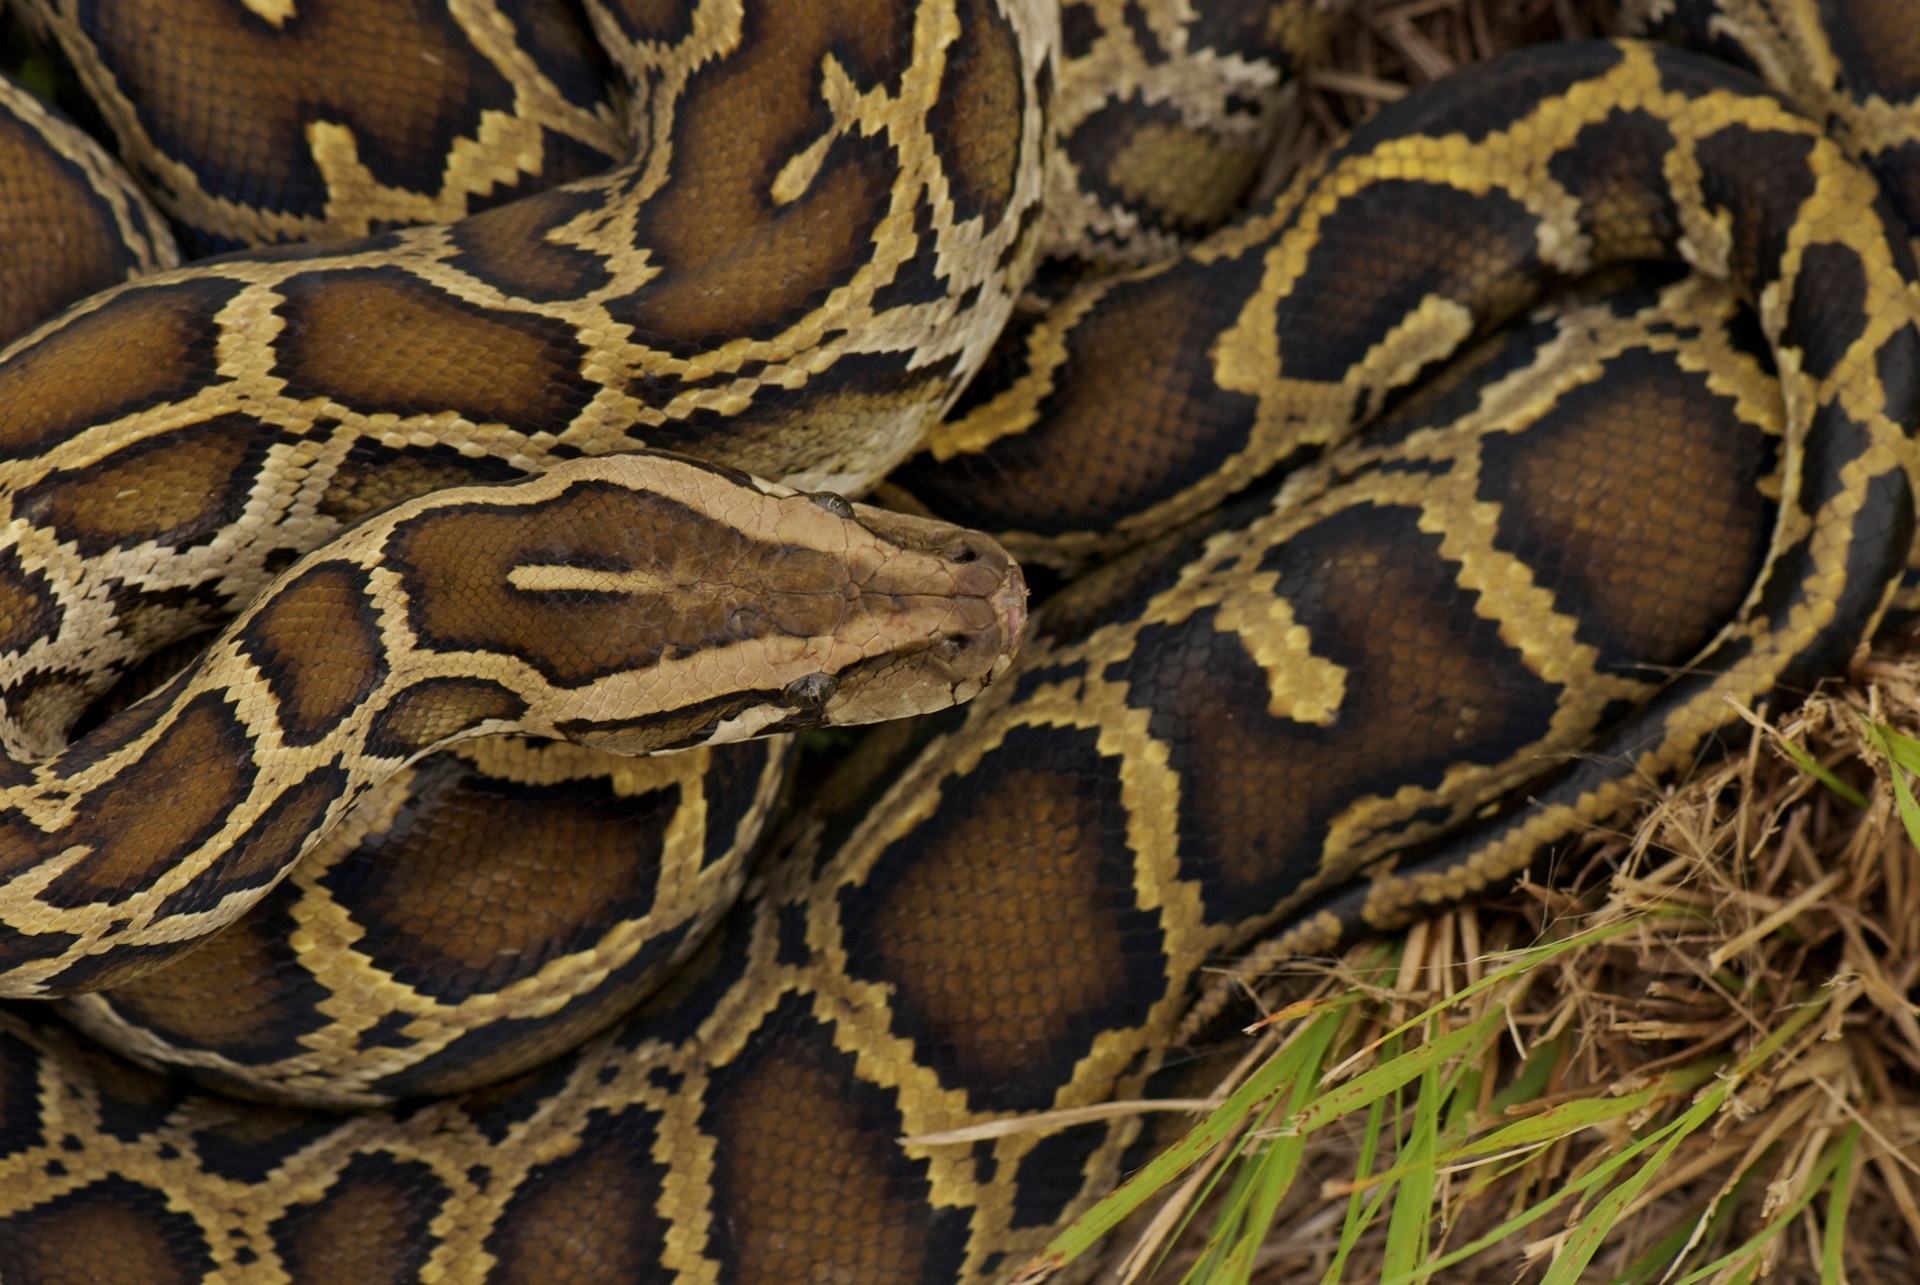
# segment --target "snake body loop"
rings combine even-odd
[[[1920,304],[1911,234],[1880,190],[1899,181],[1861,122],[1893,119],[1898,78],[1834,81],[1821,62],[1885,18],[1881,1],[1658,0],[1643,17],[1775,75],[1799,103],[1865,102],[1834,137],[1727,62],[1631,39],[1524,49],[1409,94],[1240,219],[1217,230],[1324,15],[1313,2],[756,4],[591,0],[583,12],[515,0],[379,5],[249,0],[246,22],[213,24],[208,0],[141,6],[33,0],[150,195],[211,260],[175,270],[141,198],[90,145],[46,127],[76,202],[137,247],[45,291],[79,301],[0,352],[1,986],[69,999],[0,1015],[0,1274],[35,1281],[1004,1282],[1146,1154],[1132,1117],[953,1144],[947,1130],[1147,1092],[1209,961],[1264,940],[1255,960],[1320,949],[1492,886],[1744,733],[1736,706],[1780,701],[1835,672],[1905,590],[1920,426]],[[780,794],[786,744],[730,739],[901,715],[813,794],[751,878],[747,863]],[[434,55],[383,98],[341,94],[328,60],[397,46]],[[1025,621],[1019,573],[1004,550],[1080,577]],[[921,441],[888,481],[889,512],[788,487],[864,490]],[[194,41],[148,41],[127,15],[161,11]],[[193,131],[249,142],[210,161]],[[245,114],[230,80],[273,79]],[[1055,266],[1004,325],[1043,253]]]

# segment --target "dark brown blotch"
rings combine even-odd
[[[165,1194],[117,1176],[102,1179],[0,1221],[0,1263],[5,1263],[8,1285],[196,1285],[216,1269],[204,1236],[190,1214],[169,1209]]]
[[[1209,265],[1185,259],[1164,272],[1111,287],[1095,309],[1065,335],[1067,358],[1057,370],[1035,370],[1055,388],[1039,401],[1033,426],[996,439],[984,450],[939,461],[923,453],[893,477],[946,519],[989,530],[1041,532],[1101,530],[1212,475],[1226,458],[1245,447],[1257,411],[1255,399],[1216,385],[1210,347],[1245,305],[1245,265],[1227,259]],[[995,389],[1009,387],[1029,369],[1024,335],[1010,331],[997,345],[983,384],[977,380],[951,418],[964,419],[971,405],[984,405]]]
[[[80,939],[77,935],[61,932],[33,933],[11,930],[0,936],[0,976],[22,965],[60,957]],[[11,818],[0,820],[0,853],[4,853],[4,863],[0,863],[0,874],[12,875],[59,850],[46,847],[38,834],[21,835],[19,831],[30,830],[29,823]]]
[[[350,130],[357,158],[379,183],[429,195],[440,192],[455,139],[477,137],[485,112],[514,113],[515,91],[443,6],[347,0],[300,5],[293,17],[277,25],[222,0],[177,0],[166,7],[166,39],[155,39],[152,7],[137,0],[112,0],[89,6],[85,30],[156,148],[191,171],[205,193],[265,210],[323,219],[344,194],[331,191],[313,154],[308,131],[321,120]],[[211,228],[189,229],[189,250],[197,255],[228,248],[249,229],[216,218]]]
[[[323,831],[331,806],[346,794],[350,778],[336,763],[315,770],[275,798],[217,863],[162,905],[161,913],[189,913],[218,905],[226,896],[258,889],[276,880]]]
[[[514,25],[516,43],[570,102],[589,109],[610,99],[609,89],[614,73],[605,53],[589,31],[586,15],[576,0],[494,0],[498,8]],[[542,176],[551,184],[573,176],[552,173],[543,169]],[[598,164],[584,174],[607,168],[608,159]]]
[[[0,549],[0,652],[21,653],[38,640],[52,637],[60,627],[62,612],[43,572],[26,570],[14,548]]]
[[[1127,811],[1120,797],[1119,760],[1100,755],[1093,731],[1023,727],[1015,729],[969,773],[946,780],[935,812],[885,850],[864,882],[839,892],[849,973],[891,989],[895,1033],[913,1041],[947,1086],[966,1089],[973,1110],[1043,1110],[1101,1032],[1138,1024],[1164,990],[1166,962],[1156,919],[1135,905]]]
[[[474,1026],[452,1042],[401,1071],[380,1078],[369,1085],[370,1090],[402,1101],[441,1097],[478,1090],[542,1064],[551,1066],[557,1057],[577,1048],[623,1017],[678,970],[676,966],[710,923],[696,916],[648,936],[625,961],[608,970],[594,989],[564,1000],[555,1010],[538,1017],[504,1018]],[[396,1012],[383,1019],[396,1046],[407,1044],[408,1015]],[[726,908],[728,899],[722,896],[711,909],[716,916]]]
[[[627,301],[610,306],[617,319],[635,326],[648,342],[680,353],[745,335],[769,337],[817,304],[870,260],[872,232],[890,205],[896,163],[885,139],[843,135],[829,147],[810,183],[794,199],[777,204],[771,192],[782,167],[831,129],[831,116],[820,94],[822,59],[834,56],[862,88],[897,79],[912,57],[911,11],[886,0],[784,0],[746,7],[738,48],[694,72],[675,112],[672,176],[638,213],[635,241],[649,247],[663,272]]]
[[[1920,229],[1920,140],[1909,140],[1883,148],[1863,157],[1879,183],[1890,217],[1883,216],[1889,224],[1895,265],[1905,274],[1911,276],[1914,272],[1911,242],[1903,252],[1901,237],[1914,229]]]
[[[438,1241],[429,1226],[451,1193],[429,1166],[380,1154],[354,1155],[316,1200],[293,1205],[267,1229],[292,1279],[312,1285],[397,1285],[415,1281]]]
[[[771,771],[781,774],[793,746],[762,740],[714,746],[706,751],[707,767],[700,784],[705,806],[705,837],[701,868],[709,869],[728,857],[740,858],[746,855],[741,846],[744,824],[750,819]]]
[[[0,212],[0,348],[73,302],[123,281],[141,266],[140,257],[122,241],[112,210],[78,167],[45,141],[33,121],[10,110],[0,99],[0,172],[9,176]]]
[[[320,878],[336,901],[352,907],[366,934],[355,946],[398,980],[453,1005],[532,975],[553,959],[591,947],[616,925],[643,917],[653,904],[666,832],[681,799],[677,788],[621,797],[604,778],[529,786],[486,776],[456,757],[443,755],[422,762],[406,805],[385,830],[371,835]]]
[[[552,240],[551,232],[584,211],[598,208],[601,197],[592,192],[560,191],[546,193],[500,206],[454,224],[449,233],[462,252],[451,262],[511,296],[538,302],[578,299],[606,285],[611,278],[605,264],[594,253]]]
[[[106,1135],[130,1143],[165,1126],[188,1093],[182,1086],[105,1050],[81,1041],[75,1052],[75,1059],[83,1068],[94,1091],[99,1129]]]
[[[259,1184],[309,1144],[324,1136],[339,1124],[339,1117],[307,1111],[264,1108],[243,1108],[232,1104],[225,1113],[214,1115],[211,1122],[195,1128],[191,1136],[193,1153],[201,1168],[211,1175],[246,1184]]]
[[[72,826],[45,836],[43,842],[63,848],[81,844],[92,850],[50,882],[41,895],[46,903],[64,908],[120,901],[151,886],[162,874],[213,836],[250,792],[255,776],[250,739],[218,693],[196,696],[135,761],[87,798]],[[121,717],[138,717],[138,707]]]
[[[174,285],[128,291],[101,307],[44,336],[0,366],[0,459],[36,455],[85,428],[158,404],[187,397],[214,379],[214,345],[219,333],[213,317],[241,287],[237,282],[201,277]]]
[[[451,411],[477,423],[509,423],[522,432],[561,431],[594,392],[579,372],[584,350],[567,324],[534,315],[482,309],[440,292],[397,267],[320,273],[296,277],[279,286],[286,328],[279,341],[277,372],[288,380],[286,395],[298,398],[325,397],[362,412],[419,415]]]
[[[318,507],[319,512],[342,523],[351,523],[411,498],[452,487],[492,483],[523,478],[525,473],[495,456],[468,456],[447,445],[413,446],[395,449],[363,437],[355,442],[330,479]]]
[[[1554,274],[1538,257],[1537,220],[1518,200],[1498,190],[1480,194],[1415,181],[1382,180],[1364,186],[1324,220],[1300,277],[1280,305],[1276,320],[1283,377],[1335,385],[1431,294],[1465,306],[1483,328],[1505,320],[1534,299]]]
[[[1076,125],[1063,145],[1076,165],[1082,189],[1109,204],[1133,212],[1149,227],[1190,239],[1213,229],[1239,209],[1249,184],[1257,177],[1264,153],[1243,143],[1239,146],[1190,123],[1173,103],[1147,100],[1138,92],[1128,97],[1111,99]]]
[[[526,702],[512,691],[490,680],[461,678],[431,678],[415,684],[395,695],[374,717],[365,743],[368,754],[390,758],[407,758],[448,737],[489,720],[514,720],[526,712]]]
[[[297,746],[317,743],[349,717],[384,680],[389,668],[376,610],[366,593],[366,573],[349,563],[321,563],[275,591],[264,606],[241,627],[237,645],[265,677],[278,705],[278,722],[284,743]]]
[[[40,526],[50,527],[86,557],[147,542],[178,549],[204,543],[241,517],[256,482],[256,469],[273,440],[274,433],[245,415],[227,415],[196,425],[139,441],[87,467],[55,472],[20,491],[14,500],[14,515]]]
[[[604,7],[622,31],[634,40],[670,45],[684,39],[692,31],[693,9],[681,0],[606,0]]]
[[[1758,572],[1772,535],[1776,507],[1758,489],[1775,464],[1775,443],[1740,417],[1734,400],[1712,393],[1704,376],[1680,370],[1671,356],[1633,349],[1609,362],[1605,378],[1568,392],[1524,433],[1490,435],[1483,444],[1479,499],[1501,506],[1495,544],[1528,564],[1535,582],[1553,592],[1556,608],[1579,621],[1578,638],[1599,648],[1601,668],[1654,683],[1698,652],[1735,613]]]
[[[958,219],[981,217],[989,229],[1001,221],[1013,196],[1019,166],[1024,94],[1018,37],[992,0],[961,0],[959,37],[947,48],[947,64],[939,99],[928,116],[928,127],[950,183]]]
[[[41,1054],[12,1028],[0,1028],[0,1160],[44,1144],[45,1135],[40,1116],[39,1091],[41,1075]]]
[[[582,1130],[579,1147],[566,1156],[530,1167],[484,1242],[497,1264],[487,1278],[491,1285],[547,1285],[551,1282],[597,1279],[641,1281],[658,1274],[670,1224],[658,1208],[663,1192],[664,1167],[652,1154],[658,1139],[656,1118],[640,1108],[633,1107],[611,1116],[595,1112]]]
[[[1894,105],[1903,104],[1920,97],[1920,43],[1914,36],[1914,11],[1909,0],[1826,0],[1819,4],[1820,18],[1849,90],[1861,100],[1876,93]]]
[[[1440,538],[1420,530],[1418,510],[1360,505],[1337,512],[1278,546],[1260,566],[1280,574],[1276,590],[1308,633],[1312,654],[1344,669],[1344,691],[1333,722],[1324,725],[1271,714],[1271,680],[1235,631],[1218,629],[1212,609],[1141,630],[1131,659],[1108,666],[1104,677],[1129,683],[1128,704],[1149,713],[1149,730],[1167,749],[1169,766],[1180,776],[1179,850],[1182,872],[1204,888],[1208,920],[1233,924],[1269,912],[1322,867],[1334,821],[1363,799],[1392,797],[1406,787],[1438,789],[1449,771],[1467,764],[1497,765],[1548,733],[1561,689],[1538,678],[1501,638],[1498,624],[1475,613],[1477,595],[1455,585],[1456,567],[1439,555]],[[1467,798],[1455,802],[1460,813],[1484,800]]]
[[[1803,205],[1815,190],[1816,176],[1807,162],[1817,142],[1807,135],[1755,129],[1743,124],[1731,124],[1698,141],[1695,151],[1702,194],[1709,209],[1726,211],[1730,215],[1732,244],[1729,262],[1733,283],[1749,303],[1778,277],[1790,233]]]
[[[1644,110],[1615,111],[1600,121],[1586,126],[1548,163],[1550,176],[1580,202],[1579,217],[1582,229],[1594,242],[1593,256],[1596,262],[1666,259],[1679,232],[1678,210],[1666,181],[1665,160],[1675,144],[1669,125]]]
[[[181,1047],[206,1049],[243,1062],[268,1062],[307,1052],[299,1037],[325,1027],[330,1020],[319,1008],[333,993],[303,969],[287,939],[300,927],[288,910],[299,894],[291,884],[284,884],[241,919],[163,969],[111,988],[103,998],[120,1017]]]
[[[1818,243],[1805,247],[1794,281],[1792,298],[1782,340],[1800,348],[1803,369],[1815,380],[1823,380],[1832,374],[1865,330],[1870,319],[1868,303],[1869,291],[1866,270],[1857,252],[1844,244]]]
[[[890,1093],[857,1077],[853,1055],[835,1048],[831,1032],[811,1018],[805,998],[789,994],[751,1037],[737,1058],[712,1072],[700,1129],[715,1141],[713,1226],[726,1230],[709,1236],[707,1251],[721,1258],[723,1278],[744,1285],[780,1285],[823,1279],[900,1282],[953,1279],[958,1276],[968,1230],[965,1209],[932,1207],[925,1160],[910,1159],[895,1141],[905,1130]]]

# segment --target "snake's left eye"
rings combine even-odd
[[[817,672],[795,680],[784,689],[784,695],[787,701],[797,707],[805,709],[818,709],[831,698],[837,687],[837,680],[828,674]]]

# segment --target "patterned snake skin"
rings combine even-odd
[[[1494,884],[1740,734],[1732,702],[1777,701],[1839,669],[1892,600],[1912,542],[1920,319],[1910,234],[1848,148],[1892,178],[1859,129],[1830,137],[1728,64],[1639,42],[1545,45],[1469,70],[1390,107],[1263,208],[1196,242],[1242,198],[1284,89],[1326,16],[1308,0],[1256,4],[728,3],[353,0],[34,2],[25,8],[86,84],[136,181],[22,95],[0,125],[50,175],[19,227],[112,229],[117,251],[28,264],[38,307],[81,300],[0,353],[0,733],[0,987],[29,998],[0,1016],[0,1281],[1003,1282],[1144,1155],[1133,1117],[964,1145],[899,1141],[1018,1113],[1136,1096],[1177,1037],[1202,964],[1268,937],[1264,957],[1328,945]],[[750,872],[790,758],[786,740],[712,741],[947,708],[873,736]],[[982,535],[786,487],[863,490],[926,437],[884,493],[1064,570],[1106,560],[1023,623],[1019,571]],[[1890,5],[1719,5],[1645,15],[1733,52],[1714,20],[1738,12],[1870,32]],[[1080,284],[1018,298],[1043,255]],[[150,197],[193,255],[235,251],[177,271]]]

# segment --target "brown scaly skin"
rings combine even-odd
[[[780,736],[630,760],[562,743],[493,735],[423,758],[366,792],[279,884],[231,926],[154,974],[61,1003],[58,1011],[102,1044],[127,1056],[168,1065],[197,1083],[231,1096],[339,1108],[448,1095],[510,1078],[577,1045],[619,1018],[672,974],[738,898],[792,762],[795,737]]]
[[[0,1193],[18,1195],[0,1244],[27,1272],[112,1278],[614,1280],[1000,1280],[1113,1177],[1130,1127],[1103,1125],[970,1147],[894,1140],[1033,1107],[1099,1100],[1133,1083],[1168,1037],[1200,953],[1260,925],[1273,897],[1463,814],[1522,771],[1518,755],[1564,750],[1650,688],[1641,668],[1695,655],[1701,668],[1627,721],[1648,772],[1677,767],[1724,719],[1720,696],[1747,699],[1830,666],[1871,622],[1910,530],[1906,473],[1911,315],[1902,244],[1876,221],[1864,181],[1799,122],[1702,63],[1590,45],[1490,66],[1389,114],[1347,153],[1354,196],[1406,197],[1386,169],[1412,151],[1415,189],[1459,204],[1442,228],[1501,218],[1500,184],[1476,189],[1472,164],[1529,197],[1532,241],[1559,267],[1679,240],[1762,305],[1764,344],[1788,375],[1779,527],[1766,526],[1766,431],[1742,427],[1752,344],[1727,377],[1646,339],[1644,415],[1618,441],[1580,407],[1583,373],[1538,398],[1539,424],[1412,430],[1302,478],[1277,509],[1225,514],[1201,556],[1177,543],[1074,592],[1020,678],[948,726],[848,836],[782,864],[678,978],[623,1026],[528,1077],[454,1100],[336,1123],[198,1097],[92,1060],[54,1027],[26,1020],[0,1049]],[[1378,270],[1360,300],[1399,302],[1403,339],[1457,347],[1460,317],[1395,292],[1427,281],[1345,192],[1334,174],[1312,239]],[[1604,109],[1634,103],[1676,135],[1669,168],[1607,170],[1596,162],[1661,155]],[[1306,742],[1326,771],[1294,794],[1264,777],[1275,744]],[[1551,838],[1619,797],[1622,768],[1521,838]],[[1522,304],[1501,286],[1501,236],[1487,233],[1466,303]],[[1350,738],[1384,724],[1431,757],[1384,768]],[[1421,169],[1418,154],[1464,121],[1476,139],[1461,165]],[[1859,298],[1802,289],[1816,264],[1858,268]],[[1248,272],[1240,285],[1256,303],[1272,281]],[[1549,161],[1594,180],[1570,192]],[[1461,867],[1461,882],[1499,874],[1494,862]],[[1499,381],[1464,378],[1484,404]],[[1636,467],[1598,477],[1593,458]],[[1712,430],[1678,443],[1671,424]],[[1590,504],[1594,522],[1554,525]],[[1612,530],[1625,503],[1645,514]]]
[[[212,0],[168,0],[162,5],[48,0],[20,6],[21,15],[60,45],[116,137],[120,158],[184,232],[189,258],[277,242],[344,240],[396,226],[447,222],[615,166],[630,149],[619,95],[602,52],[585,30],[585,15],[566,5],[504,0],[449,5],[358,0],[304,6],[293,0],[225,4]]]
[[[1920,44],[1915,44],[1915,11],[1901,0],[1852,0],[1838,5],[1809,0],[1631,0],[1624,15],[1628,28],[1690,43],[1758,73],[1809,117],[1826,122],[1830,133],[1873,171],[1894,210],[1910,229],[1920,229]]]
[[[0,350],[60,308],[129,278],[176,266],[180,260],[171,234],[148,201],[100,146],[13,82],[0,78],[0,168],[20,195],[0,205],[0,245],[13,252],[0,256]]]
[[[0,814],[0,919],[7,931],[0,996],[42,998],[103,988],[156,969],[248,910],[359,796],[414,759],[476,736],[507,733],[557,739],[624,756],[815,727],[857,724],[925,713],[970,699],[1007,665],[1025,624],[1025,588],[1018,570],[992,540],[945,525],[794,492],[687,459],[640,455],[568,462],[513,488],[454,488],[393,507],[292,566],[176,680],[42,763],[7,762]]]
[[[1830,132],[1873,173],[1892,210],[1914,235],[1915,252],[1920,252],[1920,43],[1915,36],[1916,13],[1904,0],[1850,0],[1847,4],[1822,6],[1811,0],[1634,0],[1623,15],[1627,30],[1691,44],[1756,72],[1810,118],[1826,122]],[[1892,609],[1906,619],[1920,613],[1920,549],[1916,547]]]
[[[1068,0],[1062,6],[1062,55],[1055,124],[1059,139],[1048,173],[1042,252],[1046,257],[1108,268],[1142,266],[1177,254],[1240,211],[1280,127],[1283,103],[1308,55],[1320,46],[1333,8],[1320,0],[1222,0],[1196,5],[1174,0]]]
[[[436,488],[519,477],[575,455],[635,449],[650,439],[856,491],[895,456],[978,358],[1030,262],[1037,222],[1048,14],[1021,5],[848,6],[675,14],[616,4],[598,15],[608,47],[648,88],[629,101],[578,12],[536,0],[235,6],[181,2],[25,6],[77,67],[134,167],[198,253],[290,239],[337,241],[401,224],[478,218],[322,254],[243,255],[95,306],[0,376],[16,424],[36,433],[58,420],[77,448],[38,481],[15,474],[16,495],[51,523],[55,564],[0,566],[19,610],[44,621],[46,593],[72,608],[64,641],[14,659],[6,678],[19,753],[53,753],[79,710],[149,653],[220,626],[295,556],[369,512]],[[363,938],[352,897],[318,911],[332,928],[324,993],[330,1017],[290,1017],[266,1042],[216,1022],[201,1034],[252,1066],[267,1046],[298,1049],[296,1079],[333,1101],[440,1091],[507,1072],[608,1021],[664,975],[738,890],[788,758],[717,745],[705,769],[646,807],[630,803],[621,760],[580,748],[555,782],[546,748],[499,741],[481,757],[422,763],[355,814],[379,853],[356,847],[336,881],[364,862],[423,871],[434,861],[436,825],[497,807],[525,849],[464,912],[478,927],[398,978],[368,952],[418,925],[407,917]],[[652,854],[663,875],[622,893],[627,911],[590,930],[534,928],[507,890],[558,840],[540,810],[597,808],[607,824],[582,837],[615,867]],[[331,1029],[344,1066],[290,1041],[302,1019]],[[622,170],[631,106],[642,138],[662,141]],[[819,143],[769,200],[769,169]],[[881,84],[865,101],[822,100],[829,87]],[[677,332],[712,323],[719,354]],[[147,1011],[183,1011],[147,987]],[[770,297],[768,262],[790,297]],[[821,81],[824,46],[840,80]],[[480,955],[518,966],[470,967]]]
[[[1348,436],[1404,384],[1553,285],[1609,260],[1672,257],[1684,237],[1697,268],[1728,271],[1725,235],[1703,227],[1709,215],[1689,176],[1672,185],[1643,158],[1691,151],[1691,141],[1661,117],[1658,94],[1620,86],[1626,104],[1615,116],[1605,93],[1591,105],[1526,122],[1521,133],[1470,131],[1457,143],[1375,150],[1380,130],[1370,124],[1301,178],[1275,203],[1162,265],[1081,285],[1025,334],[1026,360],[995,365],[893,480],[936,514],[996,532],[1017,557],[1071,570],[1117,553],[1196,515],[1276,467],[1300,463]],[[1701,122],[1705,155],[1721,154],[1729,172],[1705,179],[1716,210],[1747,182],[1739,132]],[[1438,107],[1465,82],[1452,80],[1421,98]],[[1871,205],[1874,191],[1863,184],[1852,198]],[[1504,124],[1513,113],[1488,110],[1489,124]],[[1548,194],[1563,213],[1533,207]],[[1618,158],[1638,151],[1641,173]]]
[[[96,616],[90,636],[141,637],[124,658],[210,624],[258,591],[286,551],[311,548],[368,508],[423,488],[537,472],[556,459],[653,447],[684,451],[791,484],[858,495],[910,448],[987,353],[1032,265],[1042,181],[1044,109],[1057,23],[1038,0],[804,1],[768,6],[636,4],[591,5],[598,35],[631,86],[628,155],[612,169],[459,219],[316,247],[251,251],[146,279],[57,319],[0,369],[0,451],[20,466],[0,486],[15,496],[49,471],[102,470],[136,455],[206,499],[197,512],[177,498],[158,528],[130,509],[109,529],[66,533],[88,548],[185,538],[229,543],[216,590],[203,566],[152,567],[134,583],[100,563],[47,568],[67,594],[131,593],[110,614],[140,618],[138,630]],[[200,0],[61,6],[31,5],[90,84],[155,82],[147,116],[108,110],[124,133],[186,138],[209,113],[233,132],[220,153],[253,157],[302,134],[314,150],[275,188],[273,166],[231,181],[242,197],[277,201],[295,222],[232,226],[215,219],[223,179],[178,172],[134,147],[134,161],[207,236],[267,239],[453,213],[444,192],[504,194],[574,155],[512,140],[586,137],[593,109],[574,107],[537,58],[499,48],[521,3],[462,0],[415,34],[369,30],[465,69],[480,101],[404,127],[405,102],[356,108],[354,155],[427,153],[429,177],[368,187],[345,159],[338,110],[227,112],[261,80],[301,83],[352,60],[357,47],[325,3],[294,9],[277,35],[264,17],[242,21],[248,48],[196,56],[194,44],[151,38],[157,22],[191,31],[230,7]],[[4,675],[9,714],[40,747],[113,676],[104,656],[86,684],[19,667]],[[243,478],[271,501],[247,515],[226,479]],[[346,49],[310,55],[302,42],[332,33]],[[340,218],[316,226],[314,183]],[[378,6],[390,16],[437,5]],[[264,48],[288,66],[263,72]]]

